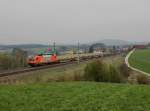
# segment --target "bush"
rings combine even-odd
[[[122,77],[118,70],[112,65],[108,65],[105,63],[99,60],[96,60],[92,62],[86,65],[88,66],[85,67],[85,71],[84,76],[85,80],[93,81],[102,82],[113,82],[118,83],[122,82]]]
[[[119,68],[121,73],[122,75],[123,73],[123,76],[127,78],[128,76],[129,78],[130,74],[131,71],[125,63],[124,63],[122,64],[121,64]]]
[[[108,79],[109,77],[108,81],[111,82],[115,83],[119,83],[123,81],[123,78],[120,72],[112,65],[109,66]]]
[[[138,75],[137,76],[137,82],[140,84],[150,84],[150,80],[148,76],[140,74]]]
[[[92,62],[87,64],[87,66],[85,68],[85,75],[84,73],[85,80],[94,81],[98,81],[96,82],[101,81],[107,81],[105,80],[106,76],[105,78],[106,74],[106,69],[104,68],[106,68],[105,64],[101,61],[100,60],[96,60]]]

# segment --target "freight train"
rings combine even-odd
[[[56,52],[56,50],[55,49],[49,50],[51,49],[48,49],[43,52],[29,57],[27,62],[29,63],[27,64],[33,67],[34,66],[38,66],[47,64],[56,63],[62,62],[73,61],[77,61],[78,59],[78,55],[71,55],[68,57],[57,57]],[[108,54],[104,53],[102,54],[100,53],[91,53],[87,54],[80,54],[80,60],[84,60],[89,59],[96,58],[104,56],[108,56],[111,54],[106,53]]]

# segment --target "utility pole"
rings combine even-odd
[[[80,45],[78,40],[78,52],[77,50],[78,58],[78,65],[80,62],[80,58],[79,51],[79,47]]]
[[[49,50],[51,50],[51,44],[49,44],[48,47]]]
[[[54,49],[53,49],[56,54],[56,45],[54,41],[53,46]]]

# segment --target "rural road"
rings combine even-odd
[[[130,53],[126,56],[125,61],[126,65],[131,69],[140,73],[144,74],[148,76],[150,76],[150,74],[148,73],[133,67],[130,65],[128,60],[131,55],[132,55],[135,50],[134,48],[133,50],[129,52]]]

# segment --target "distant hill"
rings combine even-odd
[[[47,45],[35,44],[22,44],[18,45],[0,45],[1,50],[2,49],[15,48],[38,48],[41,47],[39,48],[43,47],[47,47]]]
[[[117,46],[130,45],[133,43],[128,41],[116,39],[105,39],[103,40],[98,41],[99,43],[103,43],[108,46],[113,46],[113,45]]]

